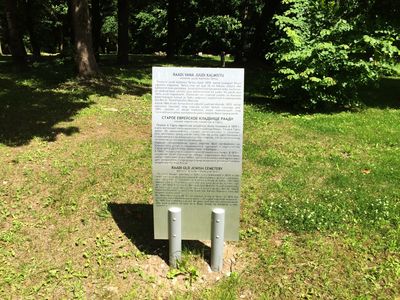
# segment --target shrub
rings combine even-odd
[[[310,109],[338,106],[346,107],[358,105],[360,101],[359,91],[363,87],[376,83],[380,75],[394,73],[393,62],[400,55],[400,51],[394,44],[399,35],[396,31],[387,26],[385,30],[368,30],[367,18],[369,14],[361,9],[357,1],[339,5],[335,1],[323,0],[284,0],[283,2],[287,7],[283,14],[274,17],[279,35],[275,43],[275,52],[266,56],[274,61],[275,73],[272,82],[272,88],[277,95],[295,106]]]

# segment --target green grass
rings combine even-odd
[[[265,217],[275,219],[293,230],[311,230],[330,229],[335,230],[357,225],[370,230],[377,230],[390,226],[399,227],[400,193],[395,187],[400,179],[400,169],[394,167],[400,165],[398,154],[400,149],[400,125],[398,121],[399,116],[397,110],[385,111],[367,110],[359,113],[342,113],[334,115],[317,115],[292,118],[291,136],[297,143],[289,145],[285,150],[287,158],[293,153],[298,154],[279,164],[279,171],[289,168],[285,176],[271,188],[280,191],[278,198],[270,197],[264,210]]]
[[[167,255],[167,244],[163,241],[153,241],[151,229],[151,65],[218,66],[216,58],[181,58],[170,62],[157,56],[131,56],[132,64],[123,70],[112,64],[112,57],[102,57],[103,77],[87,81],[74,80],[71,63],[51,58],[18,74],[4,57],[0,59],[0,298],[49,298],[150,299],[169,297],[176,299],[286,299],[311,298],[334,299],[394,299],[400,296],[400,170],[400,79],[384,78],[380,89],[365,90],[366,106],[357,111],[332,113],[296,114],[269,99],[268,73],[254,67],[246,69],[246,92],[240,241],[236,243],[237,261],[229,277],[223,274],[217,282],[201,267],[208,250],[200,243],[190,243],[185,246],[185,265],[179,270],[181,274],[160,267]]]

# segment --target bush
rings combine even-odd
[[[288,6],[283,14],[274,17],[279,34],[275,44],[275,52],[266,56],[274,61],[275,73],[272,82],[272,88],[277,95],[295,106],[308,109],[323,108],[335,106],[348,107],[360,104],[359,90],[363,87],[376,83],[380,75],[394,73],[394,61],[400,54],[400,50],[393,44],[400,35],[395,30],[388,27],[384,30],[368,30],[367,19],[369,14],[355,2],[350,1],[340,7],[335,1],[321,0],[283,0],[284,5]]]

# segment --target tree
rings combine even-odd
[[[166,20],[167,14],[166,9],[154,8],[149,8],[151,9],[141,11],[133,15],[131,25],[132,31],[131,32],[132,37],[131,41],[133,50],[138,53],[153,53],[157,51],[165,51],[165,42],[167,39],[167,30],[166,26],[167,22]]]
[[[277,13],[281,5],[281,0],[266,0],[262,9],[261,15],[256,18],[255,27],[254,38],[251,47],[250,53],[250,57],[254,59],[260,59],[264,58],[265,51],[269,46],[272,41],[271,35],[268,29],[269,28],[274,15]]]
[[[26,14],[26,23],[30,41],[32,49],[33,60],[35,60],[35,61],[39,59],[41,54],[40,55],[41,47],[39,37],[39,31],[36,20],[39,16],[38,15],[40,12],[40,7],[37,7],[39,3],[38,2],[37,0],[26,0],[25,4]]]
[[[0,55],[4,55],[4,53],[6,49],[4,49],[7,33],[6,23],[7,23],[5,15],[3,6],[3,2],[0,2]]]
[[[26,64],[26,51],[23,43],[21,30],[20,25],[18,19],[17,1],[13,0],[5,0],[5,8],[7,24],[8,28],[9,46],[13,59],[17,64]]]
[[[75,60],[77,69],[79,76],[85,77],[89,77],[98,74],[99,70],[94,54],[92,44],[92,35],[88,4],[87,0],[72,0],[72,4],[71,8],[73,28],[74,33],[75,53]]]
[[[67,0],[67,17],[64,21],[64,25],[67,29],[67,34],[68,34],[70,38],[69,40],[70,48],[74,49],[75,47],[75,37],[73,19],[73,12],[74,8],[73,4],[73,0]]]
[[[128,0],[118,0],[118,63],[122,65],[128,64],[129,60],[129,21],[128,23],[129,17],[129,9]]]
[[[177,0],[170,0],[168,1],[167,14],[167,57],[169,58],[173,58],[176,54],[176,44],[177,22]]]
[[[205,17],[198,21],[197,26],[196,24],[197,29],[196,33],[200,43],[200,47],[202,51],[210,52],[221,56],[221,66],[224,67],[225,65],[225,53],[232,52],[234,45],[235,41],[239,40],[240,32],[242,25],[240,21],[235,18],[228,16],[218,16],[211,16]]]
[[[91,4],[92,4],[91,8],[92,16],[92,26],[93,44],[93,48],[97,62],[99,59],[99,52],[101,36],[101,25],[100,4],[100,0],[92,0]]]

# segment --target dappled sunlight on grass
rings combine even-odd
[[[183,277],[179,281],[168,279],[167,242],[153,240],[152,230],[151,127],[151,66],[174,64],[181,66],[219,66],[218,58],[180,58],[171,62],[162,57],[133,55],[128,68],[121,68],[113,64],[114,57],[102,57],[102,76],[88,80],[74,79],[70,62],[54,59],[48,59],[20,73],[14,72],[10,64],[0,59],[0,175],[0,298],[70,298],[88,295],[102,299],[114,296],[121,298],[133,295],[137,298],[175,297],[186,299],[235,299],[240,295],[249,299],[264,297],[268,299],[292,298],[352,299],[357,297],[374,298],[394,298],[400,294],[400,195],[398,185],[400,181],[400,111],[397,106],[399,79],[384,79],[382,88],[365,91],[370,102],[356,111],[305,113],[293,111],[272,99],[268,86],[268,73],[257,67],[246,68],[246,95],[241,196],[242,200],[240,241],[235,244],[235,259],[229,262],[230,274],[210,274],[203,269],[197,282],[189,286]],[[191,242],[185,251],[192,268],[204,264],[209,249],[202,242]]]

